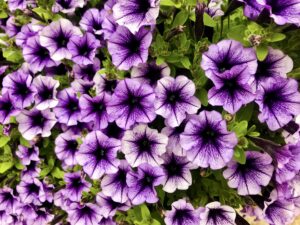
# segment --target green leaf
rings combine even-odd
[[[203,17],[204,23],[204,25],[210,27],[215,27],[217,23],[216,22],[213,18],[206,13],[205,12]]]
[[[14,165],[13,162],[2,162],[4,163],[0,163],[0,172],[1,174],[6,172],[8,170]]]
[[[151,214],[148,208],[148,207],[144,204],[140,206],[141,208],[141,213],[143,220],[151,219]]]
[[[239,147],[236,147],[234,151],[234,158],[237,162],[241,164],[245,164],[246,162],[246,158],[244,149]]]
[[[185,10],[181,10],[175,17],[174,22],[173,20],[172,28],[176,27],[180,25],[183,25],[187,20],[189,16],[189,13]]]
[[[180,8],[181,7],[181,3],[180,2],[176,3],[174,1],[170,0],[161,0],[160,2],[160,6],[175,6],[176,8]]]
[[[20,144],[26,147],[31,147],[30,143],[28,142],[30,141],[28,141],[21,136],[20,137]]]
[[[21,62],[23,58],[21,50],[16,48],[10,47],[8,48],[3,49],[3,57],[8,61],[17,63]]]
[[[0,138],[0,148],[4,147],[10,140],[10,137],[8,136],[3,136],[1,137]]]
[[[196,92],[196,95],[199,99],[201,103],[203,106],[207,106],[208,104],[208,94],[206,89],[202,88],[200,90],[199,88]]]
[[[156,60],[156,64],[158,65],[162,65],[160,64],[164,63],[164,58],[162,57],[158,57]]]
[[[191,63],[188,57],[183,57],[181,61],[182,65],[187,69],[189,69],[191,67]]]
[[[64,171],[61,170],[57,167],[56,167],[52,170],[51,174],[54,175],[52,176],[58,179],[63,179],[64,175]]]
[[[248,122],[246,121],[242,121],[238,123],[233,126],[232,131],[234,131],[236,134],[238,138],[245,136],[247,133]]]
[[[244,42],[244,34],[245,34],[244,32],[246,28],[246,26],[244,25],[237,25],[230,28],[230,29],[227,33],[227,37],[231,39],[238,40],[236,41]]]
[[[256,48],[256,52],[257,58],[261,61],[263,61],[266,57],[268,53],[268,48],[267,46],[262,44],[262,45],[257,46]]]
[[[284,40],[286,37],[286,35],[281,33],[273,33],[268,37],[265,39],[269,42],[278,42]]]
[[[254,108],[254,104],[250,104],[252,103],[248,104],[244,107],[239,110],[236,114],[236,119],[237,121],[241,121],[245,120],[246,121],[250,121],[251,118],[253,113]]]

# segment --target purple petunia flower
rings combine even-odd
[[[28,7],[34,8],[36,5],[36,4],[35,0],[7,0],[9,9],[10,11],[14,11],[18,9],[20,10],[24,10]]]
[[[91,185],[91,184],[83,179],[80,170],[79,172],[67,173],[64,175],[64,179],[66,183],[65,192],[65,196],[68,198],[72,201],[76,202],[80,202],[82,194],[83,191],[88,192]]]
[[[9,124],[10,122],[10,118],[13,116],[17,116],[20,112],[20,110],[15,108],[13,105],[13,101],[9,94],[7,92],[0,96],[0,123],[3,124]]]
[[[270,17],[274,19],[275,23],[279,25],[290,24],[294,24],[299,27],[300,25],[300,1],[298,0],[288,0],[290,1],[282,0],[275,0],[277,1],[271,0],[256,0],[260,3],[269,11],[270,15]]]
[[[41,170],[39,166],[40,166],[40,162],[38,161],[30,161],[30,163],[23,169],[21,174],[23,179],[34,178],[38,178],[40,174]]]
[[[271,179],[273,174],[274,168],[272,165],[272,158],[268,154],[251,151],[246,151],[246,164],[240,164],[234,161],[233,161],[227,165],[227,169],[223,172],[223,176],[228,180],[228,186],[232,188],[238,188],[238,195],[255,195],[261,193],[261,186],[267,186]]]
[[[116,3],[116,0],[109,0],[104,3],[104,8],[102,11],[103,16],[102,29],[104,40],[106,40],[110,39],[111,35],[115,32],[118,26],[118,25],[113,15],[113,7]]]
[[[29,165],[31,161],[39,161],[39,148],[37,146],[33,145],[31,147],[27,147],[20,145],[18,147],[18,151],[17,149],[16,154],[21,161],[23,165]]]
[[[27,39],[26,43],[23,47],[23,56],[25,60],[30,66],[30,70],[35,73],[42,71],[46,66],[48,67],[52,67],[57,65],[58,63],[50,58],[50,54],[47,48],[43,47],[40,43],[39,38],[38,36],[35,36],[28,39]]]
[[[17,45],[22,48],[23,44],[26,44],[28,40],[32,37],[36,36],[37,35],[39,31],[41,31],[44,26],[37,23],[32,22],[32,23],[27,24],[23,25],[20,32],[16,35],[15,40],[16,45]]]
[[[265,207],[263,212],[264,218],[267,222],[273,225],[286,225],[291,224],[294,219],[295,213],[294,215],[295,209],[295,207],[293,202],[284,200],[278,198],[276,190],[274,190],[271,194],[271,201],[269,202],[265,202]]]
[[[132,66],[136,66],[141,63],[146,63],[148,56],[148,49],[150,46],[152,39],[152,34],[150,30],[143,27],[134,35],[125,27],[119,26],[116,31],[116,32],[112,34],[108,41],[108,50],[112,58],[113,63],[118,69],[123,70],[129,70]]]
[[[275,158],[277,163],[277,167],[275,171],[275,180],[280,184],[282,184],[291,180],[299,173],[300,167],[299,160],[300,162],[300,142],[296,143],[298,144],[292,145],[287,145],[275,151]]]
[[[261,0],[237,0],[239,1],[243,3],[244,3],[245,7],[244,8],[244,15],[249,18],[253,20],[257,19],[265,7],[261,4]]]
[[[9,74],[4,77],[2,84],[3,88],[2,89],[2,95],[6,92],[9,94],[12,101],[12,103],[15,108],[22,109],[29,106],[33,103],[34,99],[35,92],[34,92],[32,84],[32,76],[27,73],[24,73],[24,72],[20,70]]]
[[[213,18],[216,18],[224,15],[224,11],[222,11],[222,5],[224,4],[223,0],[211,0],[205,9],[205,12],[210,16]]]
[[[121,160],[119,165],[118,170],[115,174],[109,174],[104,176],[101,182],[101,189],[104,195],[112,198],[112,200],[116,202],[123,203],[127,201],[128,199],[128,187],[126,181],[126,174],[130,172],[131,170],[126,160]]]
[[[115,221],[114,221],[112,217],[108,217],[108,218],[103,217],[99,222],[98,225],[117,225]]]
[[[234,209],[229,206],[223,205],[222,205],[218,202],[211,202],[205,206],[205,211],[200,214],[200,225],[233,225],[237,224],[235,223],[236,213]]]
[[[223,40],[215,44],[210,45],[207,52],[203,53],[201,65],[202,69],[205,71],[205,75],[209,78],[216,76],[225,72],[231,71],[233,69],[237,67],[246,66],[246,71],[251,75],[255,75],[257,68],[257,58],[255,52],[253,48],[244,48],[241,43],[234,40]]]
[[[49,110],[40,111],[36,109],[33,109],[29,111],[27,110],[23,110],[16,118],[16,119],[19,124],[18,129],[24,138],[28,140],[33,140],[36,136],[40,134],[43,137],[49,137],[51,134],[51,130],[56,123],[57,122],[54,113]]]
[[[116,20],[117,23],[122,26],[126,26],[132,33],[136,33],[142,27],[146,25],[152,25],[156,24],[156,18],[158,17],[159,11],[159,0],[147,0],[143,1],[137,0],[129,0],[131,1],[123,0],[118,0],[112,9],[113,11],[113,15]]]
[[[89,95],[85,94],[80,97],[79,101],[79,105],[81,110],[81,122],[92,123],[93,125],[94,130],[98,130],[105,129],[108,125],[109,117],[107,113],[106,108],[109,102],[111,97],[105,94],[98,95],[94,97],[90,97]]]
[[[117,172],[118,170],[119,161],[116,157],[117,153],[120,149],[120,141],[108,137],[99,131],[91,131],[85,138],[83,142],[75,156],[78,164],[82,166],[84,171],[93,179],[98,179],[105,174],[112,174]]]
[[[75,35],[80,36],[82,35],[80,29],[77,27],[73,26],[73,25],[69,20],[65,19],[58,19],[60,20],[54,22],[42,29],[40,36],[40,41],[41,45],[45,47],[49,50],[51,58],[56,61],[59,61],[65,58],[67,59],[71,59],[72,58],[72,54],[70,52],[67,48],[67,44],[68,44],[71,37]]]
[[[93,91],[94,83],[93,81],[89,81],[81,79],[75,79],[71,84],[71,86],[76,93],[79,93],[83,95],[84,94],[89,94],[92,89]]]
[[[78,150],[79,145],[77,141],[78,138],[80,138],[80,135],[74,134],[73,132],[67,131],[69,132],[59,134],[56,139],[55,142],[55,152],[58,159],[62,160],[65,164],[69,166],[73,166],[77,164],[76,157],[75,159],[75,154]]]
[[[84,65],[74,64],[73,68],[74,76],[77,79],[82,79],[88,81],[93,81],[94,78],[97,72],[100,68],[100,63],[99,59],[95,58],[93,61],[93,63],[88,65]]]
[[[166,224],[167,225],[199,225],[200,221],[200,214],[201,210],[200,208],[195,210],[192,204],[188,203],[184,199],[180,199],[175,202],[172,203],[172,208],[170,211],[166,211],[164,220]]]
[[[254,92],[249,84],[248,84],[251,77],[247,70],[247,66],[241,66],[233,68],[229,71],[222,73],[217,76],[213,75],[211,78],[215,86],[209,90],[208,95],[208,101],[211,105],[216,106],[222,106],[228,112],[232,114],[236,113],[242,106],[252,102],[255,98]]]
[[[21,201],[20,203],[18,197],[17,197],[13,194],[13,190],[12,189],[7,187],[4,187],[0,189],[0,211],[4,210],[8,213],[16,213],[16,212],[21,205]]]
[[[83,8],[83,7],[86,3],[86,1],[84,0],[56,0],[53,6],[52,7],[52,12],[56,13],[61,12],[69,14],[71,14],[75,12],[76,8]]]
[[[165,175],[163,183],[163,190],[166,192],[171,193],[175,192],[176,189],[181,190],[187,190],[188,188],[192,183],[192,176],[190,170],[195,168],[187,159],[186,157],[178,156],[172,153],[167,153],[163,155],[164,162],[161,167],[163,168]]]
[[[87,203],[83,205],[79,205],[78,203],[72,203],[67,211],[68,215],[67,221],[71,224],[74,225],[81,225],[85,224],[92,225],[98,225],[99,220],[103,217],[102,216],[100,213],[99,208],[97,205],[91,203]]]
[[[196,90],[194,83],[185,76],[179,76],[175,78],[171,77],[165,77],[159,80],[155,89],[156,99],[155,104],[154,102],[156,113],[160,115],[165,118],[168,125],[172,127],[176,127],[180,125],[183,120],[185,119],[187,114],[196,114],[200,106],[200,102],[194,95]]]
[[[232,132],[228,132],[227,129],[225,120],[223,120],[221,114],[215,111],[202,111],[198,116],[194,116],[190,118],[186,125],[184,132],[180,136],[180,141],[182,148],[186,151],[187,157],[192,163],[200,167],[215,169],[219,169],[224,167],[233,157],[233,149],[237,144],[238,141],[236,135]]]
[[[36,205],[40,205],[41,203],[46,201],[46,196],[43,183],[36,178],[31,178],[27,177],[26,180],[24,177],[21,181],[17,186],[16,188],[18,193],[19,193],[20,200],[25,204],[30,204],[32,203]]]
[[[140,82],[144,82],[148,84],[153,87],[156,87],[158,80],[159,80],[164,77],[170,76],[170,70],[169,66],[165,63],[158,65],[153,61],[152,62],[138,65],[139,66],[133,67],[133,68],[131,72],[131,78],[133,78],[139,80]]]
[[[108,137],[113,138],[120,140],[123,138],[125,131],[125,130],[119,127],[115,122],[112,122],[108,124],[107,128],[102,130],[102,132],[108,136]]]
[[[127,130],[124,135],[122,139],[122,151],[125,155],[125,157],[129,164],[133,167],[137,167],[143,163],[147,163],[153,166],[157,166],[162,164],[163,160],[160,156],[166,152],[166,146],[168,142],[167,136],[160,134],[157,130],[149,128],[146,124],[140,124],[136,126],[131,130]]]
[[[79,101],[76,94],[72,88],[66,88],[59,92],[57,97],[59,101],[58,105],[53,109],[54,112],[59,122],[67,125],[68,126],[77,125],[78,121],[80,118],[80,112]]]
[[[254,76],[255,76],[254,84],[256,88],[262,83],[266,82],[267,78],[276,76],[280,76],[286,78],[286,74],[292,71],[293,67],[293,62],[291,58],[287,55],[285,55],[282,51],[269,47],[267,57],[262,61],[258,61],[258,66],[257,71]]]
[[[11,38],[17,35],[21,30],[21,25],[20,25],[16,22],[16,18],[14,16],[10,16],[6,22],[5,31],[6,34]]]
[[[93,80],[95,84],[96,94],[99,95],[103,93],[110,95],[112,95],[113,94],[116,87],[119,81],[111,79],[107,79],[105,75],[103,74],[100,75],[95,75]]]
[[[94,64],[93,63],[96,53],[97,48],[100,47],[100,43],[92,33],[85,33],[82,37],[80,36],[72,36],[67,46],[69,50],[72,55],[72,59],[74,63],[84,65]]]
[[[0,210],[0,224],[3,225],[9,224],[13,223],[13,219],[11,215],[6,212],[6,210]]]
[[[127,184],[129,188],[128,195],[128,196],[131,201],[133,205],[137,205],[141,204],[145,202],[150,203],[154,203],[158,201],[158,199],[157,194],[155,190],[155,186],[162,184],[165,175],[163,171],[160,167],[153,167],[148,164],[141,164],[138,168],[137,172],[130,171],[127,175]]]
[[[276,77],[270,77],[258,88],[257,93],[256,102],[259,106],[260,113],[258,116],[260,122],[266,122],[270,130],[274,131],[282,127],[290,122],[293,118],[295,116],[300,114],[300,94],[298,91],[298,82],[292,79],[286,79],[278,76]]]
[[[135,80],[126,78],[126,79],[119,82],[115,90],[110,103],[107,108],[108,114],[116,121],[117,125],[124,129],[128,129],[136,123],[147,123],[151,122],[155,119],[156,115],[154,109],[154,105],[155,95],[153,90],[150,86],[146,84],[142,84]]]
[[[131,205],[129,201],[123,202],[125,203],[120,203],[113,201],[114,200],[110,197],[105,196],[102,192],[98,193],[96,197],[96,201],[100,208],[99,212],[105,218],[111,217],[115,216],[115,215],[117,211],[127,211],[129,208],[130,210]]]
[[[35,211],[36,215],[37,216],[33,219],[28,219],[28,224],[35,225],[46,225],[50,223],[54,218],[54,215],[47,212],[46,213],[46,209],[40,209]]]
[[[56,80],[51,77],[49,77],[38,75],[40,76],[35,77],[33,81],[33,85],[34,89],[37,94],[35,96],[35,100],[36,108],[39,110],[44,110],[49,108],[53,108],[57,105],[59,101],[56,97],[57,91],[58,86],[59,88],[59,81]]]
[[[86,11],[85,12],[81,19],[79,23],[81,28],[85,31],[89,32],[99,35],[103,34],[102,33],[102,26],[103,18],[104,20],[103,14],[99,9],[95,8],[91,8]]]

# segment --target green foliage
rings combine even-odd
[[[2,49],[3,56],[7,61],[15,63],[21,63],[23,60],[23,58],[21,50],[19,48],[12,46],[11,47],[5,48]]]

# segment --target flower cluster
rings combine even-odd
[[[259,22],[267,15],[266,23],[272,18],[278,25],[290,24],[292,30],[300,26],[300,1],[233,0],[224,12],[225,1],[214,0],[199,4],[187,1],[129,0],[57,0],[50,2],[30,0],[0,0],[0,45],[1,49],[0,72],[1,92],[0,99],[0,151],[3,158],[0,162],[0,224],[12,225],[23,224],[39,225],[54,224],[89,225],[137,224],[194,225],[241,225],[247,223],[243,215],[253,215],[274,225],[290,224],[300,213],[299,189],[300,177],[300,122],[300,95],[297,79],[288,75],[294,68],[293,54],[289,55],[275,46],[255,45],[223,36],[224,20],[236,7],[244,5],[244,15]],[[219,33],[216,25],[219,21],[222,27]],[[176,13],[174,7],[183,9]],[[192,29],[186,30],[184,24]]]

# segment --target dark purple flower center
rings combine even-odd
[[[107,149],[106,149],[101,146],[97,146],[99,147],[95,150],[94,154],[97,161],[105,160],[107,157]]]
[[[94,112],[100,112],[100,113],[104,111],[106,107],[103,103],[104,102],[93,102],[93,103],[92,107]]]
[[[93,215],[94,211],[90,208],[88,206],[84,206],[84,207],[80,209],[79,214],[82,216],[89,216],[89,217]]]
[[[258,61],[258,66],[257,71],[255,75],[255,79],[258,81],[263,78],[266,78],[271,76],[273,75],[269,73],[268,68],[271,66],[268,63],[264,62]]]
[[[188,209],[177,209],[175,212],[173,219],[174,223],[181,224],[183,224],[187,222],[187,221],[191,221],[193,220],[192,211]]]
[[[47,100],[52,98],[53,96],[53,89],[47,88],[45,85],[44,87],[41,91],[40,89],[39,96],[42,100]]]
[[[208,124],[205,128],[200,131],[199,135],[204,143],[211,144],[216,144],[218,137],[219,139],[220,134]]]
[[[93,29],[97,31],[102,29],[102,23],[99,21],[94,19],[94,16],[93,18],[92,25]]]
[[[57,44],[59,48],[65,48],[67,46],[69,39],[63,32],[64,31],[60,31],[58,35],[55,37]]]
[[[27,172],[34,171],[36,170],[36,166],[37,162],[35,161],[31,161],[29,165],[27,165],[26,170]]]
[[[39,186],[38,186],[34,183],[30,183],[29,185],[28,183],[27,189],[30,194],[38,194],[40,189]]]
[[[122,129],[115,124],[117,123],[109,123],[107,128],[106,128],[104,132],[105,132],[105,133],[108,137],[112,137],[117,139],[121,138],[121,137],[123,133],[123,129]]]
[[[66,148],[70,151],[75,152],[76,151],[78,146],[78,142],[75,140],[68,140],[66,144],[67,147]]]
[[[170,161],[163,165],[164,168],[167,172],[168,177],[176,176],[180,176],[182,175],[185,164],[182,163],[178,161],[177,160],[174,156],[173,154],[172,157]]]
[[[129,49],[131,54],[136,54],[140,52],[140,40],[139,40],[134,36],[132,35],[131,39],[126,43],[127,48]]]
[[[126,185],[126,173],[128,173],[124,170],[119,170],[119,171],[116,177],[116,181],[122,184],[122,185]]]
[[[152,175],[148,174],[145,174],[144,178],[141,180],[141,182],[143,186],[143,187],[147,187],[152,186],[153,183],[155,179]]]
[[[38,127],[43,127],[45,122],[46,122],[46,117],[45,119],[41,112],[37,112],[32,119],[32,125]]]
[[[27,85],[25,81],[21,83],[16,83],[15,93],[18,95],[21,95],[23,99],[24,98],[30,93],[29,87],[28,89]]]
[[[180,92],[178,91],[169,91],[167,94],[167,99],[171,105],[175,105],[177,102],[181,101]]]
[[[137,0],[138,4],[138,6],[136,10],[135,8],[136,12],[141,13],[147,13],[151,7],[149,0]]]
[[[280,94],[281,90],[277,89],[275,90],[265,92],[263,100],[264,105],[265,105],[269,108],[274,108],[272,107],[278,103],[278,102],[283,101],[284,101],[283,97]]]
[[[8,102],[1,102],[0,105],[0,110],[2,111],[6,111],[6,113],[8,113],[12,110],[14,109],[14,108],[11,101],[6,101]]]
[[[8,202],[6,201],[13,202],[14,200],[14,198],[12,194],[8,192],[5,192],[1,194],[2,196],[2,202]]]
[[[64,9],[68,9],[72,6],[71,5],[72,0],[57,0],[57,3],[63,7]]]
[[[94,64],[92,64],[82,67],[81,68],[81,72],[80,72],[83,76],[87,76],[88,81],[89,80],[93,80],[93,78],[97,71],[95,69],[93,65]]]
[[[147,136],[146,135],[144,136],[138,140],[137,141],[137,145],[140,151],[142,152],[146,152],[151,153],[153,142],[154,141],[149,140]]]
[[[213,208],[215,209],[210,209],[208,215],[208,219],[209,221],[213,221],[216,224],[220,222],[218,221],[228,221],[228,219],[225,214],[226,213],[223,209],[217,208]]]
[[[38,46],[38,48],[36,52],[35,51],[35,55],[39,57],[43,60],[50,58],[49,57],[49,51],[45,48],[41,46]]]
[[[150,85],[154,85],[156,84],[158,80],[162,78],[161,71],[161,69],[155,65],[149,65],[146,72],[144,76],[146,76],[144,77],[150,81]]]
[[[85,42],[80,46],[78,48],[79,55],[85,56],[88,57],[92,50],[92,49],[87,42]]]
[[[127,105],[131,108],[129,109],[132,109],[136,108],[140,106],[140,97],[139,97],[132,95],[134,94],[128,93],[127,102],[126,100]]]
[[[75,177],[73,178],[72,178],[71,182],[71,186],[75,188],[79,188],[83,185],[82,181],[80,177]]]
[[[218,67],[220,73],[224,73],[222,72],[229,70],[234,66],[232,64],[228,62],[227,55],[223,60],[217,63],[217,67]]]
[[[67,108],[72,112],[76,112],[79,108],[78,104],[78,100],[76,98],[72,98],[70,99],[69,100],[69,101],[67,105]]]
[[[115,80],[107,80],[105,79],[104,91],[111,93],[113,93],[117,85],[117,81]]]

